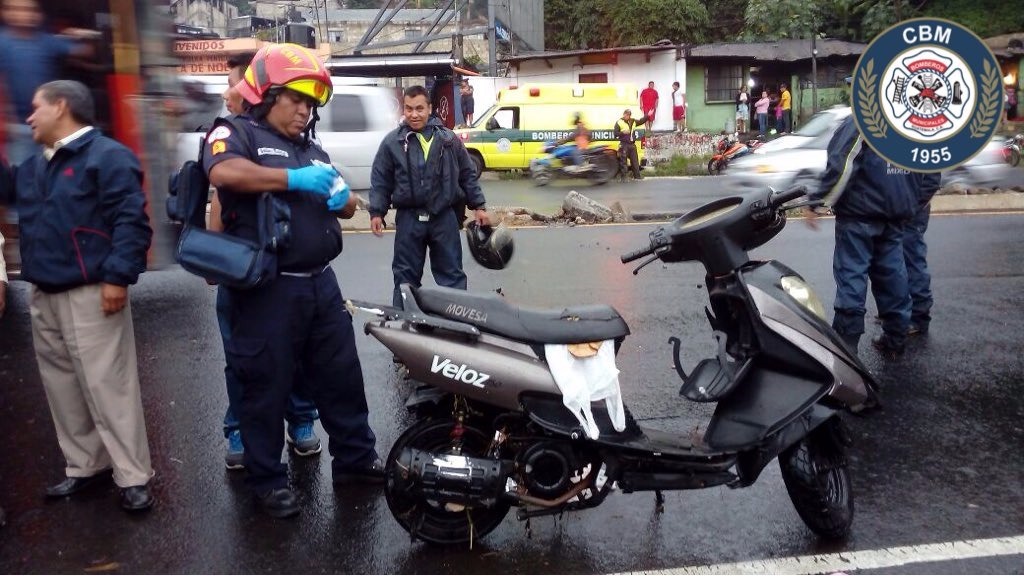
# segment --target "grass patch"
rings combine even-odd
[[[711,154],[698,156],[674,156],[665,162],[659,163],[654,165],[654,176],[688,176],[707,175],[707,165],[711,158]]]

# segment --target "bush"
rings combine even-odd
[[[660,163],[654,165],[654,176],[688,176],[707,175],[707,165],[711,158],[711,154],[698,156],[685,156],[679,155],[671,157],[668,161]]]

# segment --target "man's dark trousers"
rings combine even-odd
[[[930,203],[918,211],[905,227],[903,245],[904,256],[907,270],[909,287],[912,302],[911,311],[911,323],[926,331],[931,319],[930,312],[933,302],[932,292],[930,286],[930,274],[927,262],[927,247],[923,239],[928,227],[930,215]]]
[[[833,269],[837,289],[834,311],[833,327],[840,335],[859,338],[864,332],[864,320],[868,278],[875,299],[884,332],[897,343],[904,343],[910,319],[911,302],[903,251],[904,223],[880,220],[862,220],[840,216],[836,218]]]
[[[247,472],[246,484],[258,493],[287,486],[287,468],[281,461],[284,439],[281,429],[297,362],[301,365],[313,401],[320,410],[320,420],[330,438],[328,448],[333,458],[332,469],[335,475],[348,469],[366,467],[376,458],[375,437],[368,424],[368,411],[361,368],[357,354],[351,316],[345,309],[334,271],[329,268],[311,277],[279,276],[267,285],[256,289],[232,291],[231,339],[226,344],[226,352],[242,386],[239,416]]]
[[[393,263],[394,284],[393,303],[395,307],[403,307],[399,287],[405,283],[420,287],[428,248],[430,252],[430,265],[435,282],[440,286],[465,290],[467,286],[467,279],[462,267],[462,244],[458,221],[454,210],[446,210],[439,214],[430,216],[428,222],[421,221],[416,209],[397,209],[395,222],[396,230]]]
[[[620,146],[619,155],[622,173],[624,177],[627,168],[626,164],[627,159],[634,178],[640,178],[640,169],[637,149],[634,142],[620,142]]]

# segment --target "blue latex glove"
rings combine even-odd
[[[338,174],[332,167],[315,165],[294,169],[287,169],[288,183],[288,191],[304,191],[325,198],[329,196],[335,178]]]
[[[329,197],[327,201],[327,206],[330,211],[338,211],[343,209],[347,205],[351,192],[350,188],[346,183],[342,189]]]

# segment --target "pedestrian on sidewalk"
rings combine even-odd
[[[645,119],[647,132],[652,132],[653,123],[655,118],[660,97],[655,87],[655,83],[651,80],[646,88],[640,93],[640,101],[641,109]]]
[[[780,104],[782,115],[782,128],[781,133],[785,134],[791,132],[793,129],[791,107],[791,94],[786,83],[781,84]]]
[[[736,132],[741,135],[745,133],[747,128],[746,123],[749,116],[749,96],[747,92],[747,86],[741,86],[736,98]]]
[[[770,99],[767,91],[762,91],[761,98],[754,103],[755,111],[758,119],[759,139],[765,139],[767,132],[767,122],[768,110],[770,103]]]
[[[685,93],[681,92],[679,82],[673,82],[672,86],[673,118],[675,131],[680,134],[686,130],[686,106]]]
[[[403,97],[403,124],[384,137],[374,160],[371,179],[370,203],[371,231],[380,238],[385,227],[384,219],[390,209],[394,207],[396,232],[392,268],[394,280],[393,303],[395,307],[403,307],[400,289],[402,283],[420,287],[428,250],[434,279],[439,286],[466,290],[467,282],[462,263],[462,241],[459,232],[463,225],[466,206],[474,211],[474,219],[482,226],[490,226],[490,219],[474,165],[462,141],[431,114],[432,110],[427,90],[419,85],[406,88]]]
[[[90,485],[111,477],[121,491],[121,506],[128,511],[148,510],[155,502],[147,486],[153,476],[140,391],[135,343],[128,289],[145,269],[152,234],[145,208],[140,162],[130,150],[94,129],[94,104],[87,86],[75,81],[57,80],[41,85],[32,99],[33,113],[28,118],[35,141],[44,148],[20,165],[0,168],[0,203],[15,202],[19,215],[23,278],[33,285],[31,300],[32,333],[37,362],[66,466],[64,480],[46,489],[47,498],[60,498],[76,494]]]
[[[295,374],[295,378],[285,414],[285,437],[287,444],[297,456],[309,457],[318,455],[322,449],[321,441],[314,431],[314,423],[320,416],[305,386],[302,373],[299,369]],[[238,378],[229,361],[231,355],[225,354],[225,378],[228,402],[223,421],[223,432],[227,442],[225,454],[225,466],[230,470],[240,470],[244,468],[244,444],[239,425],[238,412],[241,401],[242,389]],[[227,61],[228,69],[228,86],[222,96],[229,114],[242,115],[245,110],[243,98],[235,87],[242,80],[255,51],[231,56]],[[225,351],[230,347],[232,306],[230,289],[218,285],[216,299],[216,313],[220,332]],[[212,195],[208,229],[222,233],[224,225],[219,194]]]
[[[231,290],[231,338],[226,344],[226,356],[241,385],[239,418],[248,485],[262,511],[276,518],[292,517],[299,513],[298,499],[288,485],[288,467],[280,460],[285,440],[280,429],[298,370],[320,411],[321,422],[328,435],[334,485],[383,482],[383,465],[375,449],[376,438],[368,423],[368,409],[351,316],[345,309],[337,279],[330,263],[342,252],[342,235],[338,217],[351,218],[357,201],[346,185],[331,194],[339,177],[328,156],[310,136],[315,129],[316,109],[329,102],[333,89],[329,74],[315,54],[296,44],[271,44],[258,51],[238,88],[247,112],[233,122],[219,119],[205,141],[204,167],[222,202],[224,233],[255,242],[259,239],[258,202],[269,192],[277,202],[288,204],[291,238],[287,246],[278,246],[276,274],[258,287]]]

